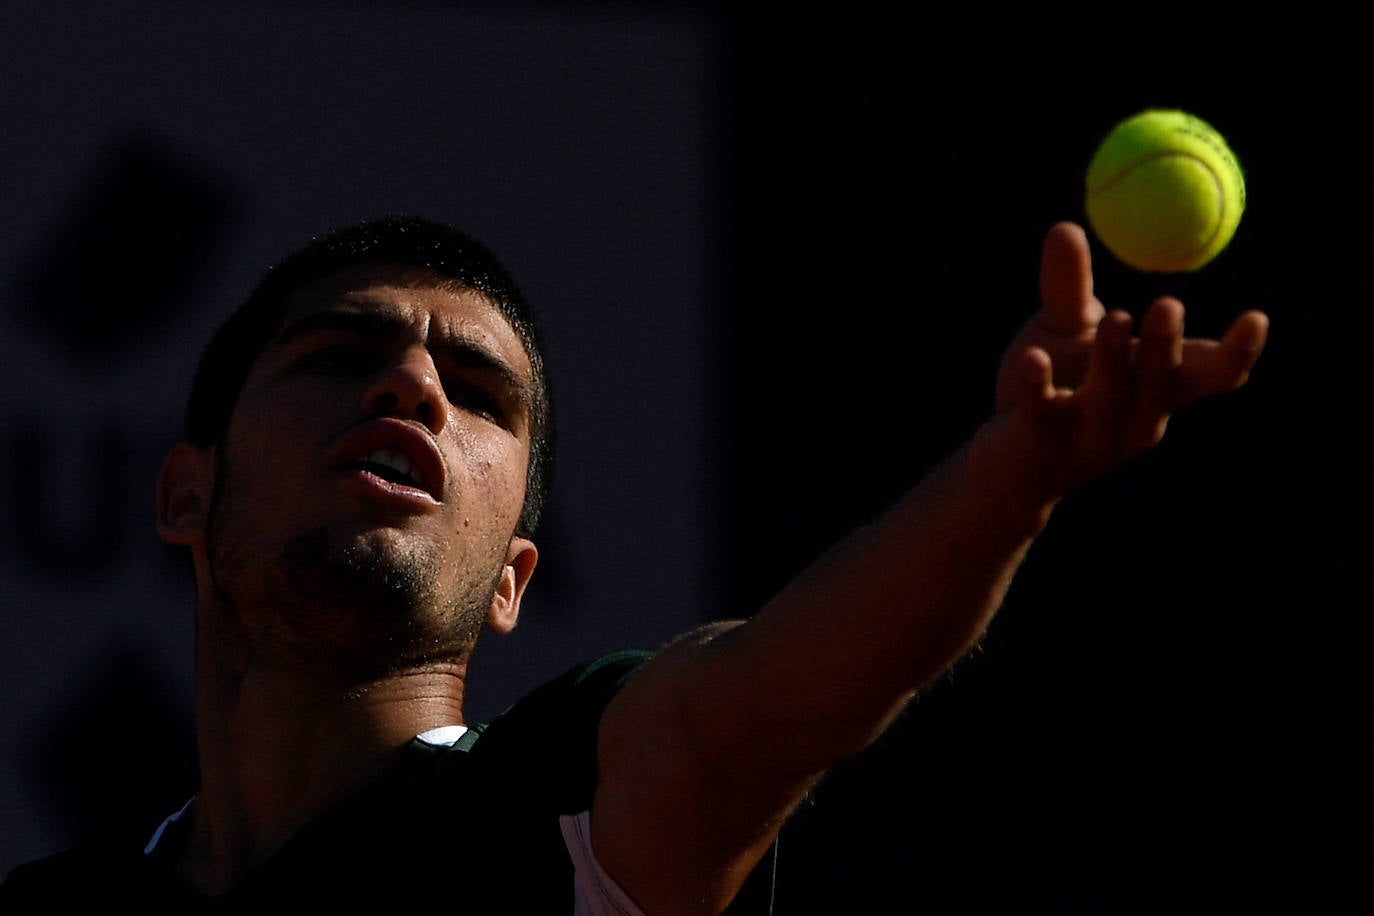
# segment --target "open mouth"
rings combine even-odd
[[[404,453],[388,449],[377,449],[362,457],[354,466],[391,483],[423,490],[426,489],[424,475]]]
[[[443,459],[433,437],[411,423],[388,418],[381,418],[365,422],[351,429],[335,442],[325,460],[332,469],[359,475],[359,482],[368,481],[371,489],[380,488],[390,491],[393,496],[433,504],[443,503],[446,475]]]

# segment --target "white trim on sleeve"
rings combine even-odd
[[[584,811],[576,816],[565,815],[560,817],[560,825],[566,846],[574,866],[575,916],[644,916],[643,912],[617,884],[604,871],[596,860],[591,847],[590,824],[590,811]]]

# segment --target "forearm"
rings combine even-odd
[[[699,709],[725,754],[731,744],[757,742],[760,727],[773,734],[789,765],[824,767],[863,748],[915,694],[974,646],[997,610],[1029,546],[1049,518],[1052,502],[1027,495],[995,461],[969,460],[976,446],[957,450],[879,518],[842,541],[771,600],[752,620],[710,642],[691,666],[685,686],[703,701]]]

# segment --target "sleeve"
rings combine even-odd
[[[575,667],[527,695],[489,725],[474,747],[495,754],[500,747],[500,762],[495,768],[505,780],[511,780],[539,811],[556,810],[556,824],[562,835],[549,838],[571,864],[577,916],[642,916],[642,911],[599,865],[591,848],[589,814],[597,779],[596,734],[602,711],[623,685],[653,654],[647,651],[629,650],[606,655]],[[726,912],[732,916],[762,916],[773,911],[776,840]]]
[[[560,818],[560,826],[569,855],[574,867],[574,891],[575,905],[574,916],[644,916],[643,912],[615,882],[602,870],[591,848],[589,810],[576,815],[565,815]]]

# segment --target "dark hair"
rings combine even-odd
[[[290,297],[303,286],[364,264],[428,271],[442,281],[455,281],[485,296],[503,315],[522,342],[532,366],[531,444],[526,494],[515,534],[531,537],[538,526],[551,481],[554,438],[552,399],[536,325],[530,308],[521,291],[494,254],[471,236],[446,224],[410,215],[393,215],[360,222],[311,239],[307,245],[271,267],[251,294],[218,329],[201,355],[192,383],[185,414],[186,440],[203,448],[221,444],[249,369],[279,329]]]

